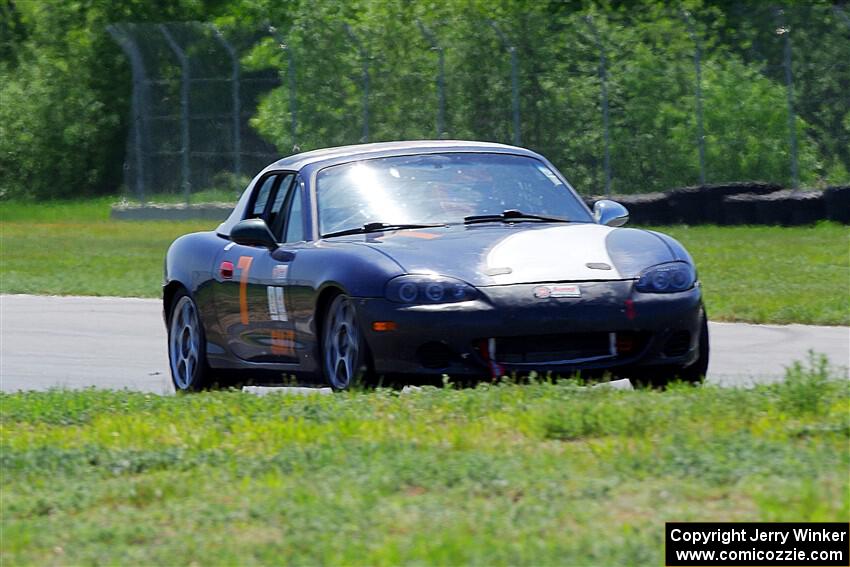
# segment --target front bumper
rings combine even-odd
[[[631,366],[664,365],[687,366],[697,358],[702,302],[700,285],[684,292],[667,294],[646,294],[633,291],[633,280],[624,281],[579,283],[582,297],[536,298],[533,290],[541,284],[525,284],[479,288],[482,297],[473,301],[438,305],[403,305],[383,299],[365,298],[354,301],[378,374],[405,374],[467,376],[488,376],[497,371],[508,374],[534,371],[564,375],[583,370],[614,370]],[[611,338],[611,352],[590,352],[583,356],[573,348],[568,355],[541,362],[539,357],[515,352],[516,345],[559,342],[585,344],[596,340],[601,334]],[[373,327],[374,322],[394,322],[394,331],[376,331]],[[499,344],[512,344],[511,356],[499,354]]]

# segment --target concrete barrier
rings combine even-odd
[[[195,220],[206,220],[218,222],[224,221],[233,209],[233,205],[225,203],[207,203],[190,205],[180,204],[114,205],[111,210],[110,217],[114,220],[141,221],[172,221]]]

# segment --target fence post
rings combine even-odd
[[[363,90],[363,131],[362,142],[369,142],[369,85],[370,81],[368,59],[368,53],[364,48],[362,44],[347,22],[344,26],[345,30],[359,51],[362,62]]]
[[[705,139],[703,127],[703,116],[701,80],[701,45],[699,38],[694,29],[692,18],[687,10],[682,10],[682,14],[686,22],[689,34],[694,44],[694,62],[696,78],[695,87],[696,106],[697,136],[700,172],[699,177],[700,184],[704,185],[706,181],[705,144]]]
[[[135,180],[136,194],[143,205],[146,201],[145,152],[146,138],[146,118],[148,113],[146,92],[148,82],[143,59],[132,37],[123,28],[120,24],[111,24],[106,27],[108,32],[119,45],[130,61],[133,87],[131,100],[133,125],[135,143],[134,152],[134,158],[136,165]]]
[[[297,140],[297,96],[296,84],[295,63],[293,51],[291,45],[287,44],[287,65],[288,83],[290,103],[291,125],[292,149],[293,153],[299,151]]]
[[[606,197],[610,197],[611,193],[611,184],[612,178],[610,158],[610,137],[609,114],[609,105],[607,83],[607,60],[602,42],[597,29],[590,15],[587,15],[585,20],[595,39],[599,52],[599,61],[598,72],[600,80],[600,95],[603,118],[604,146],[605,192]]]
[[[422,34],[429,42],[438,55],[438,73],[436,82],[438,93],[438,103],[437,124],[436,128],[437,132],[437,138],[440,139],[444,137],[445,125],[445,92],[444,69],[444,50],[438,43],[434,35],[421,21],[417,19],[417,24]]]
[[[240,67],[238,58],[235,50],[232,46],[223,36],[218,28],[213,24],[208,24],[215,38],[225,49],[230,57],[232,70],[231,77],[232,117],[232,124],[233,134],[232,139],[234,175],[238,178],[241,174],[242,170],[241,163],[241,123],[240,116],[241,112],[240,89]]]
[[[520,107],[518,77],[518,63],[516,47],[510,43],[508,39],[498,26],[495,21],[489,19],[489,23],[496,33],[500,40],[503,46],[510,53],[512,93],[512,102],[514,145],[521,146],[520,117]]]
[[[778,34],[784,36],[784,58],[783,63],[785,74],[788,113],[789,133],[789,139],[791,158],[791,166],[792,188],[795,192],[799,189],[796,123],[793,96],[793,77],[792,70],[791,33],[790,26],[788,26],[782,9],[776,9],[777,17],[781,20],[777,30]]]
[[[189,59],[163,24],[159,24],[158,28],[164,37],[180,63],[181,67],[181,147],[182,169],[182,182],[186,203],[190,203],[191,188],[190,173],[190,154],[189,101],[190,75]]]
[[[280,48],[286,51],[287,55],[287,67],[291,128],[292,152],[296,154],[299,150],[297,142],[297,99],[295,65],[294,55],[291,45],[287,40],[293,34],[295,27],[291,28],[286,37],[282,37],[277,31],[276,27],[269,25],[268,30],[274,37]]]

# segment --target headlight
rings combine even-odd
[[[466,301],[474,299],[478,296],[478,292],[470,285],[462,281],[453,278],[442,276],[418,275],[403,275],[395,278],[388,283],[386,293],[387,299],[394,302],[412,304],[427,304],[448,303]]]
[[[645,270],[640,276],[635,286],[635,290],[645,293],[669,293],[685,291],[693,287],[696,279],[696,274],[694,269],[689,263],[677,261],[658,265]]]

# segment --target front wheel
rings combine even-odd
[[[683,368],[679,373],[679,379],[686,382],[695,383],[699,383],[703,381],[707,373],[709,361],[709,352],[710,350],[708,325],[707,316],[703,310],[700,328],[700,335],[698,345],[699,351],[699,355],[696,361],[690,365]]]
[[[204,330],[199,318],[197,306],[193,299],[184,291],[180,291],[174,298],[169,316],[168,337],[168,348],[170,368],[173,382],[175,389],[179,391],[197,391],[208,387],[212,381],[211,370],[208,365],[206,358]]]
[[[366,347],[364,339],[356,320],[356,316],[353,304],[346,295],[340,294],[333,299],[325,315],[323,331],[322,350],[323,370],[326,381],[335,390],[344,390],[363,377],[366,371]]]
[[[709,362],[710,347],[707,317],[704,310],[701,319],[698,343],[698,358],[691,364],[683,367],[677,366],[661,366],[644,368],[632,375],[632,381],[635,386],[663,387],[674,380],[678,380],[693,384],[700,384],[706,376]]]

